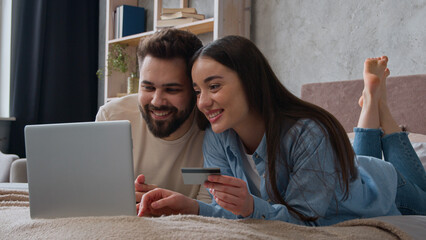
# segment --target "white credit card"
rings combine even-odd
[[[181,168],[184,184],[203,184],[207,179],[209,175],[221,175],[220,170],[220,168]]]

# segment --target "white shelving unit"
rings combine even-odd
[[[227,35],[239,35],[250,38],[251,6],[251,0],[214,0],[214,17],[191,23],[174,26],[176,28],[189,31],[195,34],[213,33],[211,41]],[[152,11],[150,15],[153,17],[153,30],[117,39],[114,39],[114,18],[114,10],[121,5],[127,5],[138,6],[138,0],[108,0],[106,8],[106,24],[105,65],[107,69],[108,54],[109,46],[115,43],[119,43],[128,45],[126,50],[132,58],[132,62],[130,68],[136,69],[136,50],[140,40],[153,34],[156,30],[156,25],[157,21],[160,17],[163,4],[163,0],[153,0],[153,7],[140,5],[140,7],[146,7],[147,11]],[[105,102],[109,101],[126,92],[127,84],[127,78],[131,73],[125,74],[113,72],[110,76],[105,75]],[[179,0],[179,7],[191,7],[188,0]],[[198,13],[203,14],[203,12]]]

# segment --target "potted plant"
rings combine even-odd
[[[129,56],[126,52],[125,50],[127,46],[126,44],[112,43],[109,48],[107,64],[108,66],[108,75],[111,75],[112,70],[124,73],[126,73],[128,70],[130,57]]]
[[[109,49],[107,58],[107,76],[110,76],[112,73],[112,71],[115,71],[123,73],[127,73],[131,65],[130,63],[132,60],[128,53],[125,51],[128,45],[126,44],[114,43],[109,45]],[[137,92],[138,82],[137,71],[133,71],[127,79],[127,92],[128,94]],[[98,79],[102,78],[104,73],[103,69],[98,69],[97,73]]]

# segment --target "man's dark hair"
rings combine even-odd
[[[187,66],[195,52],[202,47],[202,43],[199,38],[195,35],[189,32],[172,28],[168,28],[155,33],[150,37],[141,39],[138,48],[137,54],[139,66],[142,66],[143,61],[146,56],[149,55],[153,57],[163,59],[167,59],[180,58],[184,60]],[[190,78],[190,69],[185,70]]]

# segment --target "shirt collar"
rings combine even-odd
[[[266,134],[264,134],[261,141],[259,145],[255,151],[254,154],[256,154],[265,161],[267,161],[267,149]]]
[[[237,134],[234,130],[230,129],[229,134],[231,140],[229,143],[229,148],[232,152],[234,156],[238,156],[239,154],[245,154],[243,153],[244,152],[240,153],[239,141],[240,142],[239,138]],[[267,161],[267,149],[266,138],[266,134],[264,134],[261,141],[259,145],[253,154],[256,158],[259,157],[265,161]]]

